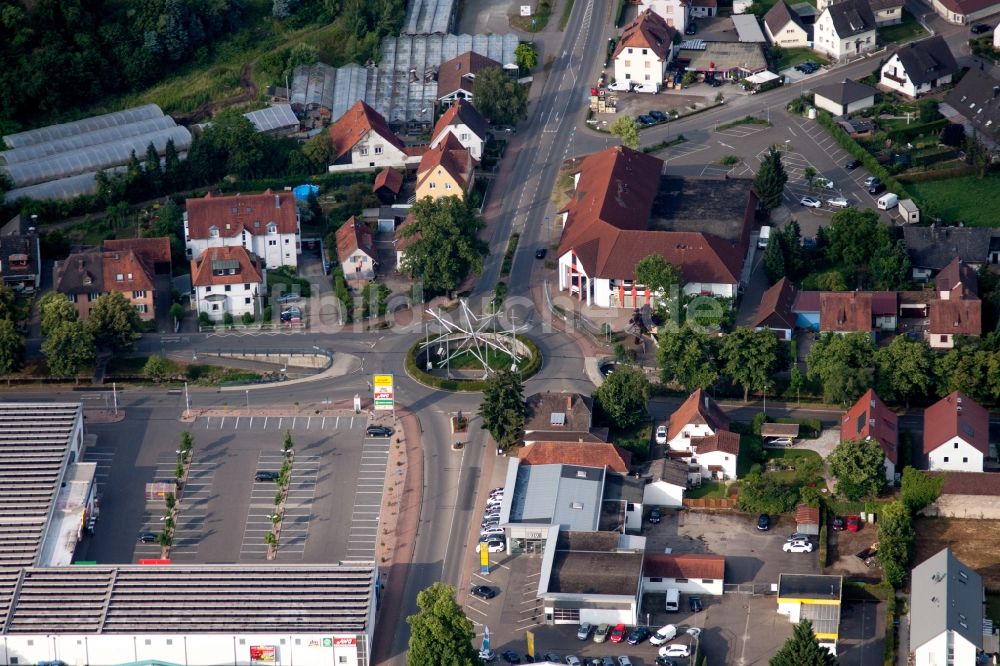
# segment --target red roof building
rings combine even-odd
[[[894,480],[898,456],[899,439],[897,415],[891,411],[870,388],[841,418],[841,442],[857,440],[876,440],[882,449],[885,457],[886,478],[890,482]]]
[[[621,474],[628,474],[632,457],[631,453],[611,443],[587,443],[556,441],[536,441],[521,448],[517,454],[524,465],[560,464],[593,467],[604,467],[611,471]]]
[[[438,70],[437,92],[439,101],[446,106],[457,100],[472,100],[475,76],[478,72],[488,68],[502,68],[501,63],[472,51],[468,51],[442,63]]]
[[[983,459],[989,455],[989,414],[987,410],[957,390],[924,410],[924,429],[923,452],[928,458],[928,469],[934,471],[983,472]]]
[[[383,205],[390,205],[394,203],[400,192],[404,181],[402,173],[397,169],[385,167],[377,175],[373,185],[372,191],[379,199]]]
[[[369,280],[374,277],[374,272],[377,261],[377,253],[371,228],[363,222],[352,216],[335,233],[337,255],[346,280]]]
[[[193,305],[199,314],[204,313],[211,319],[216,321],[223,320],[226,314],[236,318],[248,313],[256,316],[257,308],[266,289],[266,279],[261,259],[241,246],[208,247],[199,258],[191,261],[191,278],[195,296]]]
[[[782,340],[790,340],[795,327],[796,317],[792,309],[797,293],[793,284],[787,278],[783,277],[765,292],[758,307],[753,325],[756,330],[773,330]]]

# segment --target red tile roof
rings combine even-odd
[[[156,238],[122,239],[112,239],[103,241],[103,249],[114,251],[129,250],[133,251],[148,269],[152,273],[157,263],[171,264],[171,256],[170,239],[166,237],[158,237]]]
[[[940,0],[941,4],[949,11],[960,15],[966,15],[976,13],[988,8],[996,9],[1000,8],[1000,3],[996,0]]]
[[[405,236],[401,233],[404,229],[416,224],[416,218],[410,212],[401,225],[395,229],[394,246],[397,251],[403,251],[422,237],[419,231],[408,236]]]
[[[967,298],[957,298],[953,296],[948,299],[932,299],[928,305],[929,317],[929,325],[928,332],[932,335],[958,335],[979,337],[982,333],[982,304],[979,298],[974,296]]]
[[[895,465],[898,458],[898,418],[870,388],[841,418],[841,441],[861,440],[875,438],[880,445],[886,457]]]
[[[798,291],[792,307],[792,311],[798,313],[820,313],[820,295],[824,292],[812,291]]]
[[[475,74],[484,69],[491,68],[501,68],[501,63],[472,51],[469,51],[441,64],[438,70],[438,98],[442,98],[459,90],[463,90],[471,93]]]
[[[992,472],[929,472],[933,476],[944,475],[944,480],[941,491],[941,495],[965,495],[988,496],[1000,496],[1000,473]]]
[[[663,161],[619,145],[584,157],[579,168],[579,177],[573,197],[564,210],[568,215],[558,250],[559,257],[572,252],[587,275],[593,278],[634,279],[634,265],[648,254],[659,254],[680,270],[684,281],[711,284],[735,284],[739,282],[745,249],[714,236],[700,232],[647,230],[653,202],[659,187]]]
[[[389,128],[384,118],[376,111],[363,101],[359,100],[339,119],[329,128],[329,132],[335,152],[335,160],[339,159],[348,152],[369,132],[374,132],[383,138],[386,142],[400,150],[405,152],[404,144]]]
[[[824,332],[869,332],[873,331],[872,320],[872,294],[868,292],[821,292],[820,297],[820,330]]]
[[[668,59],[676,31],[667,25],[665,19],[650,9],[646,9],[630,24],[624,28],[622,36],[617,45],[614,54],[616,58],[627,48],[650,48],[662,60]]]
[[[215,226],[220,237],[234,237],[242,233],[244,229],[251,234],[267,234],[267,224],[275,222],[278,234],[295,234],[298,229],[296,209],[293,192],[274,193],[269,189],[262,194],[226,196],[214,196],[210,193],[203,198],[187,199],[186,203],[188,235],[193,239],[210,239],[209,228]]]
[[[724,556],[711,554],[684,554],[680,555],[653,553],[648,553],[644,556],[643,577],[678,578],[720,580],[724,580],[725,562]]]
[[[417,170],[417,190],[436,168],[443,168],[458,183],[463,192],[467,190],[470,184],[475,162],[469,150],[463,146],[454,134],[449,133],[444,140],[435,147],[429,149],[424,153]]]
[[[797,295],[795,287],[788,279],[783,277],[765,292],[758,307],[753,327],[766,327],[776,329],[795,329],[796,315],[791,311]]]
[[[963,262],[959,257],[955,257],[951,263],[941,270],[935,278],[935,291],[940,292],[957,292],[950,295],[950,299],[956,296],[966,298],[971,298],[978,295],[978,277],[975,269],[967,263]]]
[[[403,175],[396,169],[387,167],[378,173],[373,185],[372,191],[375,192],[384,187],[394,194],[399,194],[401,188],[403,183]]]
[[[697,447],[697,454],[700,455],[716,451],[719,451],[733,455],[738,455],[740,448],[740,436],[736,433],[722,429],[718,429],[713,436],[691,438],[691,443],[692,447]]]
[[[987,410],[957,390],[924,410],[924,433],[923,452],[928,454],[953,437],[959,437],[981,452],[985,456],[989,456],[989,415]]]
[[[370,257],[374,259],[376,255],[372,231],[369,226],[352,216],[338,229],[335,235],[338,259],[343,264],[355,251],[360,250]]]
[[[631,453],[611,443],[591,443],[544,441],[537,441],[520,449],[517,455],[525,465],[559,464],[596,467],[604,467],[621,474],[628,474],[631,461]]]
[[[230,284],[259,283],[263,282],[261,262],[258,258],[241,246],[208,247],[197,259],[191,261],[192,286],[210,286]],[[235,274],[214,275],[212,262],[236,260],[239,264],[238,269]]]
[[[478,111],[470,102],[459,99],[444,112],[435,125],[431,136],[435,139],[451,125],[465,124],[480,139],[485,140],[489,132],[488,123]]]
[[[680,433],[684,427],[693,424],[706,424],[715,432],[722,430],[728,430],[730,420],[722,411],[711,397],[701,389],[697,389],[689,397],[670,417],[668,427],[668,439],[672,439]]]
[[[819,525],[820,519],[820,512],[818,508],[809,506],[804,504],[801,504],[796,507],[795,521],[797,525]]]
[[[130,250],[124,251],[106,251],[102,253],[102,266],[104,286],[106,290],[129,292],[138,290],[145,291],[151,291],[155,288],[152,271],[140,260],[136,253]],[[121,280],[117,279],[120,274]]]

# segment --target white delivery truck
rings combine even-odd
[[[898,196],[893,193],[886,193],[877,199],[877,207],[881,210],[889,210],[895,207],[898,203]]]
[[[667,588],[666,593],[665,608],[666,612],[679,612],[680,591],[676,588]]]
[[[771,227],[766,225],[761,228],[757,244],[758,248],[763,249],[767,247],[768,245],[771,233]]]

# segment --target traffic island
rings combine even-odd
[[[446,391],[479,392],[485,388],[487,380],[483,377],[501,369],[512,369],[520,374],[522,379],[527,379],[537,373],[542,365],[542,356],[536,344],[524,335],[511,336],[503,334],[504,341],[512,346],[516,359],[508,353],[494,351],[475,353],[470,349],[456,355],[452,354],[441,344],[429,345],[424,341],[418,341],[407,351],[405,366],[408,376],[427,387]],[[482,366],[485,361],[489,369],[485,371]],[[486,338],[492,334],[483,334]]]

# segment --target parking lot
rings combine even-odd
[[[89,430],[98,436],[96,444],[84,452],[84,459],[98,462],[98,478],[103,490],[95,533],[86,537],[79,549],[78,558],[105,563],[129,563],[141,558],[159,557],[159,545],[136,543],[139,531],[160,533],[165,507],[161,501],[143,502],[145,483],[157,481],[173,482],[180,433],[189,428],[194,437],[194,449],[187,482],[180,500],[171,558],[182,562],[229,562],[261,560],[265,555],[264,535],[269,528],[275,492],[274,481],[255,481],[256,472],[280,469],[283,433],[290,430],[296,448],[277,557],[281,561],[324,562],[374,556],[378,518],[390,439],[364,437],[364,417],[280,417],[200,418],[188,425],[173,419],[152,418],[138,407],[120,424],[94,424]],[[350,515],[343,508],[354,507]]]

